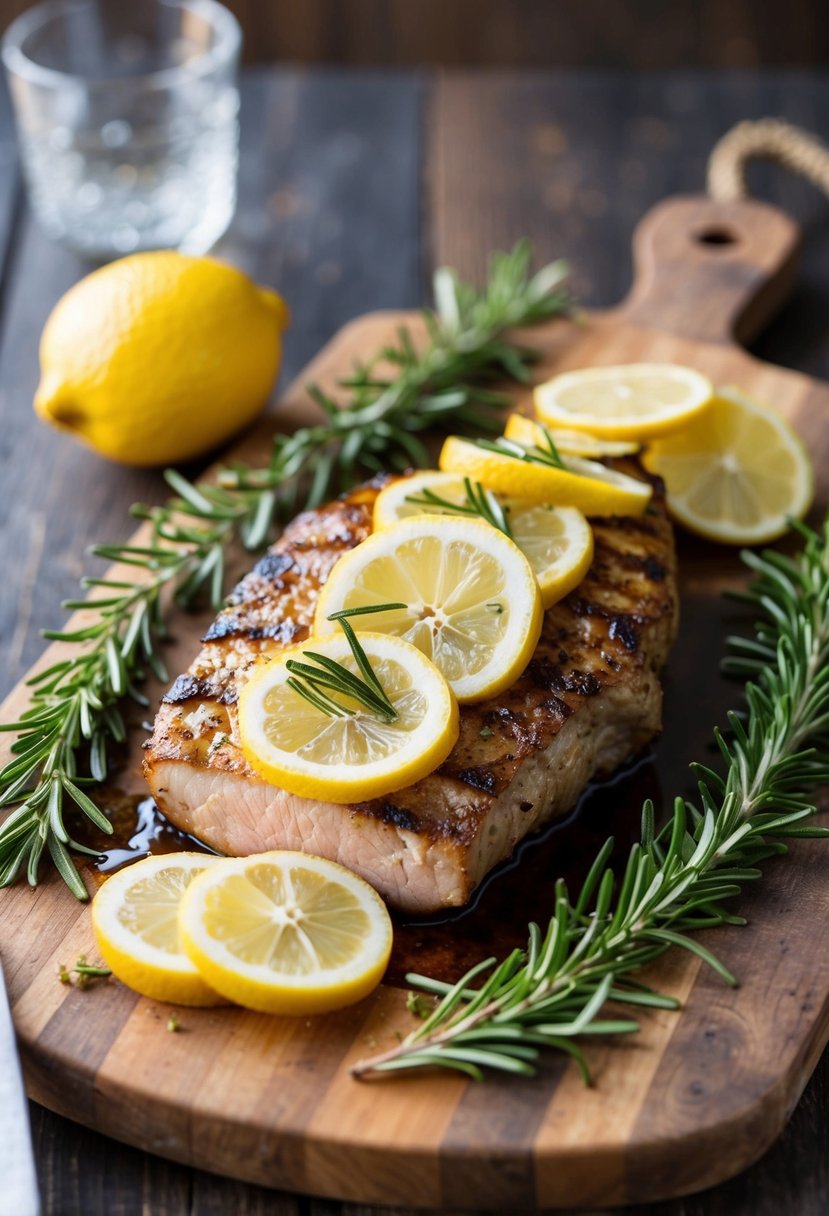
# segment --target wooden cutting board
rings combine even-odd
[[[650,979],[683,1000],[684,1012],[645,1015],[640,1034],[623,1042],[590,1044],[588,1053],[595,1084],[587,1090],[567,1062],[550,1055],[536,1079],[500,1078],[479,1085],[443,1074],[356,1083],[348,1073],[349,1064],[388,1045],[413,1025],[402,990],[389,984],[352,1010],[314,1020],[279,1019],[230,1009],[180,1012],[181,1032],[167,1031],[168,1010],[110,981],[83,992],[57,982],[56,965],[95,952],[88,910],[51,877],[33,892],[22,886],[0,893],[0,954],[7,975],[29,1092],[35,1100],[76,1121],[160,1155],[270,1186],[372,1203],[495,1209],[611,1204],[664,1198],[712,1185],[755,1161],[779,1133],[829,1036],[829,891],[826,844],[803,841],[740,902],[750,927],[709,932],[704,939],[740,978],[741,987],[729,990],[694,958],[671,953]],[[540,375],[583,365],[643,360],[676,360],[779,406],[810,445],[819,478],[817,518],[829,491],[829,388],[801,375],[760,363],[735,344],[756,332],[782,302],[791,280],[798,233],[786,216],[755,202],[723,204],[695,197],[668,200],[644,218],[635,237],[636,283],[621,308],[536,330],[530,339],[544,350]],[[593,854],[608,827],[635,834],[642,789],[663,799],[688,790],[687,763],[706,756],[711,728],[738,694],[717,675],[728,618],[719,593],[744,577],[734,553],[680,537],[683,619],[666,686],[665,729],[653,762],[587,800],[578,820],[527,855],[513,876],[496,879],[485,919],[402,929],[399,937],[427,972],[462,938],[484,954],[501,939],[497,908],[509,905],[521,924],[544,913],[545,884]],[[390,338],[400,322],[419,324],[410,314],[375,314],[356,320],[337,335],[288,392],[275,423],[284,428],[314,415],[302,386],[313,379],[329,385]],[[205,623],[178,618],[168,660],[171,673],[185,668]],[[126,796],[140,792],[141,715],[136,715],[119,784]],[[266,456],[270,422],[248,438],[235,454],[261,464]],[[28,694],[20,685],[2,708],[6,719],[24,707]],[[101,879],[92,869],[85,874],[91,890]],[[52,645],[42,661],[53,662],[61,648]]]

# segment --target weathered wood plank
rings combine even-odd
[[[215,250],[266,283],[276,284],[290,304],[294,322],[287,338],[282,383],[286,384],[348,319],[368,310],[411,306],[420,303],[420,130],[421,84],[412,77],[379,73],[356,76],[339,70],[316,74],[259,70],[245,76],[239,207],[230,232]]]
[[[306,1216],[309,1202],[303,1198],[248,1185],[193,1170],[192,1175],[192,1189],[188,1216]]]
[[[9,279],[11,256],[14,241],[15,221],[18,215],[22,192],[21,177],[17,162],[15,135],[9,95],[4,81],[0,81],[0,318],[3,310],[5,289]]]
[[[673,0],[669,6],[649,0],[580,0],[486,0],[485,19],[480,0],[283,0],[277,5],[256,0],[226,0],[243,27],[245,58],[250,63],[284,62],[379,67],[601,68],[637,70],[700,68],[754,68],[776,64],[821,67],[826,61],[829,47],[822,0],[792,0],[783,6],[778,0]],[[0,0],[0,30],[29,5],[28,0]]]
[[[784,6],[773,0],[755,0],[724,4],[717,0],[673,0],[669,7],[646,0],[617,0],[611,6],[601,0],[486,0],[485,16],[480,0],[306,0],[283,0],[278,6],[250,0],[228,0],[244,26],[248,61],[261,62],[274,59],[365,66],[498,67],[676,69],[687,67],[755,67],[761,64],[821,65],[826,61],[827,37],[819,0],[795,0]],[[26,0],[4,0],[4,4],[24,4]]]
[[[38,1168],[43,1213],[64,1216],[88,1216],[92,1213],[105,1213],[109,1216],[133,1216],[137,1212],[152,1212],[154,1216],[179,1216],[190,1211],[190,1172],[167,1162],[163,1162],[101,1136],[66,1120],[58,1119],[33,1104],[31,1108],[34,1147]]]
[[[639,218],[663,196],[704,190],[707,158],[716,140],[738,120],[772,114],[803,125],[825,138],[829,133],[829,81],[817,74],[768,72],[753,74],[676,73],[633,76],[613,73],[494,75],[450,74],[439,79],[431,95],[428,130],[428,212],[433,218],[431,241],[434,259],[481,278],[487,253],[526,235],[533,240],[541,260],[564,255],[573,265],[573,284],[581,303],[604,307],[620,300],[631,282],[630,237]],[[816,189],[780,169],[760,166],[749,173],[756,194],[794,216],[804,229],[805,245],[800,279],[793,298],[755,348],[763,357],[829,379],[829,345],[825,320],[829,312],[829,241],[825,221],[826,200]]]
[[[253,73],[243,92],[240,205],[231,229],[215,253],[240,265],[260,281],[279,288],[291,303],[293,326],[286,340],[283,383],[350,317],[376,307],[418,304],[420,287],[418,255],[418,172],[419,86],[412,80],[379,76],[357,81],[337,72],[312,80],[294,73]],[[159,473],[117,467],[40,424],[30,408],[38,377],[37,346],[42,326],[59,296],[90,267],[45,239],[26,212],[17,241],[0,340],[0,478],[4,487],[0,518],[6,550],[16,557],[10,576],[0,586],[0,695],[4,694],[40,652],[39,630],[60,620],[59,601],[75,593],[77,580],[89,564],[84,552],[91,543],[115,540],[129,534],[128,507],[135,500],[160,501],[165,489]]]

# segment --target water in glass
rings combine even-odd
[[[235,80],[239,46],[238,27],[229,13],[211,0],[186,0],[182,3],[140,0],[131,5],[43,5],[20,18],[31,25],[11,44],[14,25],[5,39],[4,53],[17,115],[21,153],[34,211],[49,234],[92,256],[111,256],[143,249],[173,247],[198,254],[208,249],[225,230],[234,212],[238,150],[238,93]],[[35,15],[51,12],[35,24]]]

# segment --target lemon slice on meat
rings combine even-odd
[[[501,532],[482,520],[436,515],[417,515],[374,533],[338,561],[322,589],[315,614],[314,632],[326,635],[338,627],[326,617],[337,611],[392,602],[404,603],[407,607],[350,619],[353,626],[395,634],[414,644],[440,669],[460,702],[469,702],[493,695],[514,683],[530,659],[539,638],[543,616],[540,591],[529,562],[517,546]]]
[[[600,459],[604,457],[621,457],[638,453],[641,445],[635,441],[607,439],[585,432],[562,429],[556,426],[546,428],[551,432],[552,438],[558,450],[563,454],[581,456],[593,459]],[[507,419],[504,431],[504,437],[528,445],[535,445],[544,441],[544,430],[538,422],[521,414],[513,413]]]
[[[440,468],[478,481],[486,487],[504,496],[521,497],[532,502],[575,507],[588,515],[605,516],[643,513],[652,495],[651,486],[645,482],[580,457],[562,455],[563,468],[532,459],[535,448],[512,440],[502,441],[505,450],[497,452],[456,436],[450,436],[445,441],[439,459]]]
[[[593,548],[592,530],[584,515],[575,508],[555,508],[547,504],[533,504],[520,499],[501,499],[512,538],[527,558],[539,584],[544,609],[553,605],[582,581],[592,560]],[[424,499],[424,493],[432,493],[446,502],[463,507],[468,501],[464,479],[452,473],[426,470],[395,480],[382,490],[375,501],[373,523],[375,530],[391,526],[401,519],[424,513],[457,515],[449,508]]]
[[[734,544],[768,543],[788,530],[790,518],[803,518],[814,496],[814,476],[810,458],[796,431],[775,411],[729,388],[720,390],[709,408],[680,432],[654,442],[643,457],[647,468],[665,478],[668,508],[674,517],[690,530],[709,539]]]
[[[527,505],[521,500],[507,500],[508,518],[514,539],[528,559],[538,579],[543,607],[547,609],[560,600],[582,582],[592,562],[594,549],[592,528],[581,511],[570,507],[557,507],[544,503]]]
[[[447,757],[458,737],[458,704],[441,674],[415,647],[397,637],[365,633],[359,638],[370,664],[397,716],[390,721],[342,693],[333,698],[342,707],[342,716],[327,713],[297,692],[288,664],[291,659],[308,661],[316,653],[359,676],[357,662],[345,637],[338,634],[283,651],[278,657],[258,668],[242,690],[238,708],[240,736],[244,752],[251,766],[270,782],[296,795],[338,803],[363,801],[402,789],[434,770]]]
[[[178,910],[183,893],[195,878],[214,866],[220,859],[202,852],[149,856],[119,871],[105,881],[92,902],[92,922],[99,950],[115,976],[132,989],[150,998],[183,1005],[202,1006],[222,1004],[224,1000],[204,982],[197,969],[180,947],[178,931]]]
[[[226,859],[191,884],[180,908],[179,924],[182,941],[190,958],[211,986],[235,1003],[264,1012],[295,1015],[316,1014],[340,1008],[360,1000],[378,985],[386,968],[392,944],[392,925],[384,903],[363,879],[334,862],[296,852],[271,852],[242,858]]]
[[[534,397],[537,414],[542,422],[550,426],[569,428],[608,438],[623,440],[640,440],[675,430],[683,426],[709,403],[714,393],[710,381],[694,369],[670,363],[637,363],[623,365],[585,368],[561,374],[535,388]]]

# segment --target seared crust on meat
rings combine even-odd
[[[445,763],[433,774],[391,797],[345,807],[298,798],[263,782],[249,767],[239,746],[235,706],[238,693],[251,668],[283,647],[308,637],[318,591],[340,554],[360,542],[370,532],[372,507],[381,478],[318,510],[301,514],[235,589],[203,641],[201,652],[165,696],[146,750],[145,771],[157,803],[174,823],[224,852],[240,855],[276,847],[301,848],[337,859],[365,876],[391,903],[419,913],[464,903],[482,877],[530,831],[570,809],[590,777],[609,773],[648,742],[662,726],[659,676],[675,634],[678,608],[673,537],[658,480],[650,512],[642,516],[592,520],[596,554],[586,578],[570,596],[546,612],[541,640],[524,674],[509,690],[487,701],[461,707],[459,740]],[[617,461],[617,468],[645,477],[636,461]]]

